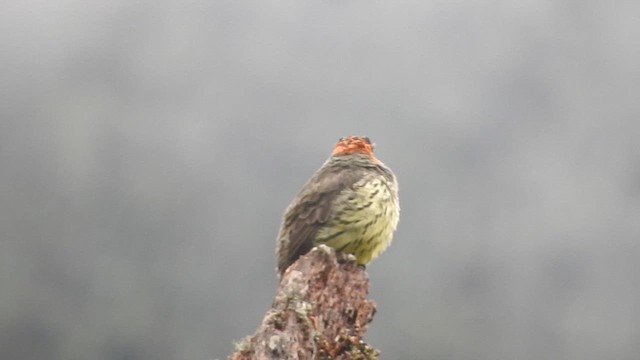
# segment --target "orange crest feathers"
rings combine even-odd
[[[373,153],[374,148],[375,144],[372,144],[368,137],[349,136],[340,139],[336,145],[332,153],[332,156],[337,156],[355,154],[359,153],[367,155],[375,162],[379,162],[375,157]]]

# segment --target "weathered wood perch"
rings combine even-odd
[[[253,336],[248,337],[236,344],[236,352],[229,357],[230,360],[242,360],[255,359],[262,360],[289,359],[293,360],[322,359],[377,359],[379,352],[366,344],[362,339],[376,311],[375,304],[372,300],[367,300],[369,285],[368,277],[364,269],[356,265],[352,256],[340,254],[325,246],[319,246],[299,259],[283,275],[271,309],[266,314],[261,324]]]

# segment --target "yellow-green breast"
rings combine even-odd
[[[325,244],[334,248],[340,252],[351,253],[356,257],[358,264],[365,265],[382,253],[390,244],[399,219],[399,208],[395,178],[389,179],[380,174],[364,177],[350,188],[342,191],[335,199],[332,206],[333,212],[330,221],[318,231],[314,241],[315,245]]]

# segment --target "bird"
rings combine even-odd
[[[398,195],[398,185],[394,172],[373,155],[374,145],[368,137],[348,136],[339,139],[330,156],[301,189],[285,211],[277,239],[277,268],[281,277],[289,266],[316,246],[323,244],[333,248],[338,252],[352,254],[356,259],[356,263],[363,267],[387,249],[391,242],[399,220],[400,209]]]

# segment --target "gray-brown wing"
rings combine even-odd
[[[362,174],[361,171],[344,169],[330,169],[322,168],[308,181],[294,201],[286,210],[278,239],[278,269],[281,274],[301,256],[313,248],[314,239],[318,231],[330,221],[332,214],[331,207],[338,194],[353,185]]]

